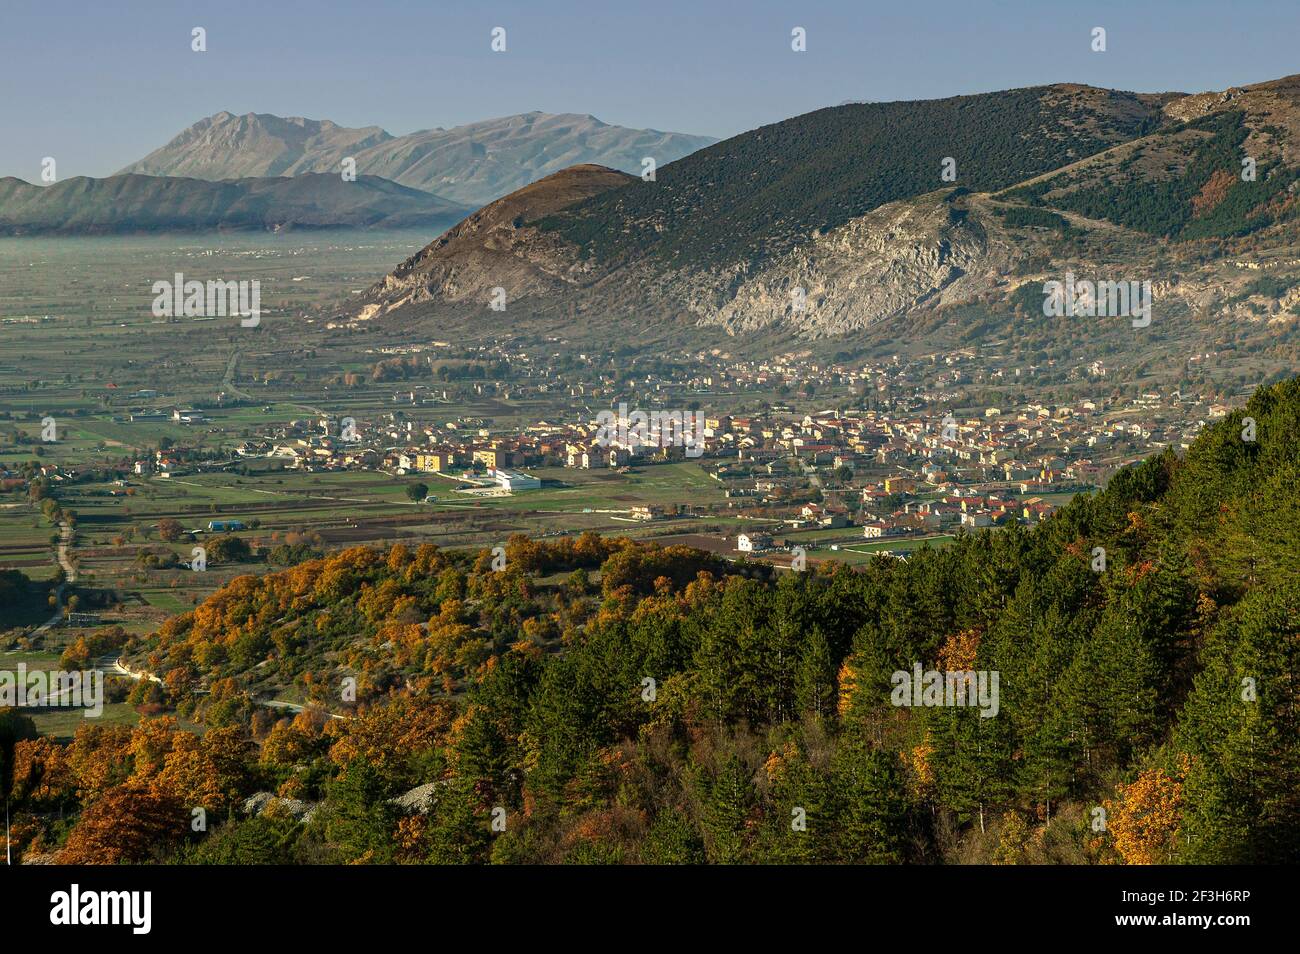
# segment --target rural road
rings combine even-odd
[[[242,352],[239,348],[232,350],[222,382],[222,390],[244,400],[255,400],[253,396],[236,388],[233,382],[238,362]]]
[[[296,713],[300,713],[306,709],[303,705],[282,700],[254,700],[256,703],[265,707],[279,709],[286,709]],[[355,718],[329,712],[325,713],[332,719],[349,720]]]
[[[125,667],[119,659],[113,661],[113,672],[119,675],[123,675],[134,680],[148,679],[161,685],[164,680],[153,674],[147,673],[142,670],[134,671]],[[304,711],[306,707],[302,705],[282,700],[255,700],[254,703],[261,706],[274,709],[285,709],[296,713]],[[326,712],[331,719],[350,720],[352,717]]]
[[[60,541],[57,547],[57,560],[65,574],[65,581],[55,590],[56,602],[55,613],[49,620],[32,632],[33,636],[43,633],[62,622],[62,614],[64,593],[68,585],[76,582],[76,569],[68,557],[68,550],[71,542],[72,532],[71,526],[63,521],[60,525]]]
[[[72,539],[72,527],[64,521],[60,527],[61,539],[57,548],[57,558],[66,575],[66,583],[75,583],[77,572],[75,567],[68,558],[69,547]]]
[[[146,677],[151,681],[161,684],[163,682],[161,678],[152,674],[144,673],[143,671],[137,672],[131,670],[122,665],[120,659],[113,660],[113,672],[119,675],[123,675],[137,681]]]

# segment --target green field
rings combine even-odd
[[[58,740],[69,740],[82,724],[115,725],[135,725],[139,720],[139,715],[127,703],[111,703],[105,702],[99,715],[91,715],[89,709],[66,707],[50,707],[22,710],[36,725],[38,731],[45,735]],[[39,651],[32,652],[10,651],[0,653],[0,670],[17,673],[20,662],[28,672],[37,670],[50,671],[59,669],[59,653]]]

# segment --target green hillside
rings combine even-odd
[[[649,256],[693,266],[754,259],[785,249],[814,230],[834,228],[885,203],[943,188],[942,165],[946,156],[956,160],[957,184],[978,192],[1001,189],[1149,132],[1158,124],[1157,98],[1084,87],[1052,86],[927,101],[856,104],[823,109],[739,135],[658,169],[654,183],[637,181],[540,221],[599,260],[615,262]]]
[[[258,579],[244,576],[126,652],[164,677],[164,684],[137,683],[131,698],[208,724],[201,741],[164,719],[129,728],[85,727],[68,747],[21,740],[14,751],[14,803],[25,838],[67,839],[63,857],[215,861],[1024,863],[1294,862],[1300,858],[1300,566],[1300,379],[1259,391],[1245,408],[1206,430],[1183,459],[1169,451],[1118,474],[1103,493],[1078,497],[1038,528],[962,534],[950,548],[799,574],[724,562],[698,551],[584,537],[545,542],[512,539],[505,570],[493,570],[491,555],[356,548]],[[235,815],[203,840],[187,841],[184,827],[143,823],[194,803],[225,810],[260,788],[319,805],[310,822]],[[999,675],[999,695],[973,706],[899,706],[891,687],[914,668]],[[313,700],[349,719],[291,718],[252,701],[271,691]],[[413,814],[394,798],[420,786],[427,807]],[[58,811],[80,819],[71,830],[50,827]],[[495,835],[488,822],[500,810],[513,822]],[[355,678],[355,702],[340,689]]]
[[[1037,205],[1070,211],[1153,235],[1179,240],[1243,236],[1272,224],[1294,218],[1298,209],[1290,194],[1300,175],[1300,169],[1285,167],[1277,156],[1255,157],[1254,178],[1243,177],[1243,160],[1248,158],[1245,145],[1249,131],[1243,112],[1227,111],[1164,130],[1127,150],[1117,162],[1086,164],[1008,193]]]

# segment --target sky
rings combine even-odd
[[[194,122],[222,110],[329,119],[346,126],[380,125],[394,135],[530,111],[589,113],[608,123],[723,137],[811,110],[851,100],[923,99],[1056,82],[1075,82],[1144,92],[1217,90],[1299,72],[1300,3],[1295,0],[1125,0],[1119,3],[1078,0],[797,0],[581,0],[530,0],[526,2],[407,0],[0,0],[0,173],[39,182],[43,157],[55,157],[58,177],[109,175],[160,146]],[[492,29],[506,28],[506,52],[491,51]],[[791,30],[806,30],[807,52],[791,51]],[[207,52],[191,50],[193,28],[206,30]],[[1106,52],[1092,51],[1092,29],[1106,29]]]

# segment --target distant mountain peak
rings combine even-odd
[[[571,165],[590,163],[638,173],[647,155],[664,165],[716,141],[712,138],[611,125],[589,114],[534,111],[468,123],[451,128],[436,127],[396,137],[379,127],[348,128],[329,121],[251,112],[239,116],[224,110],[194,124],[164,146],[120,171],[160,176],[185,176],[213,180],[259,176],[294,176],[310,172],[338,172],[343,158],[354,159],[358,174],[371,174],[475,208]]]

